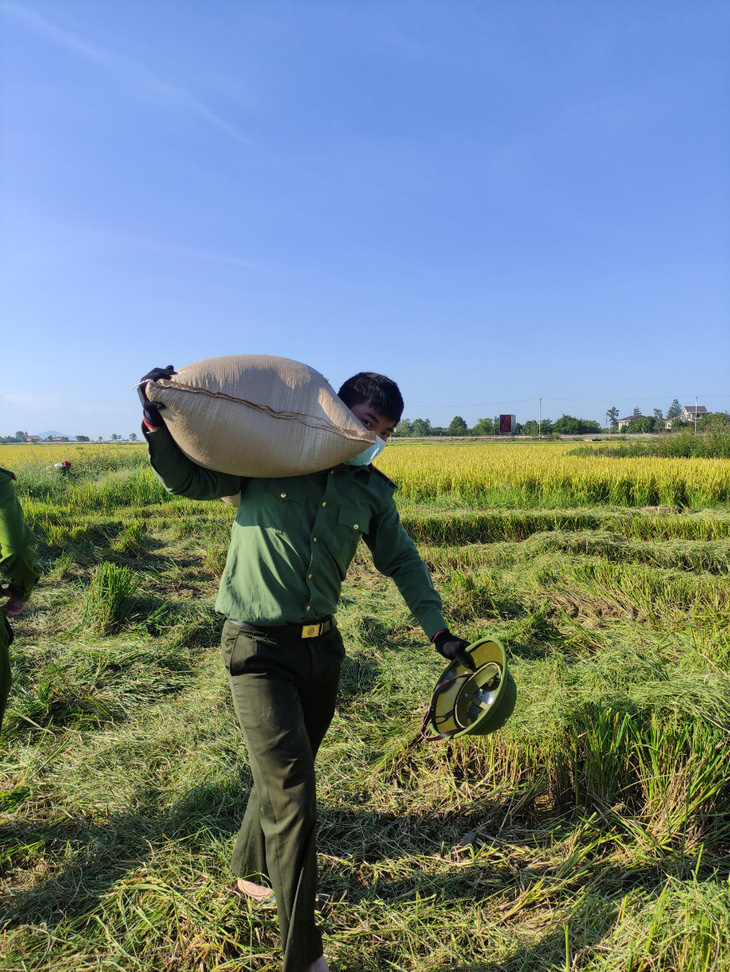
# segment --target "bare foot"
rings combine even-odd
[[[276,903],[272,889],[240,878],[237,881],[237,889],[257,903]]]

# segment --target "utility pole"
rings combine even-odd
[[[539,407],[538,430],[538,438],[542,437],[541,436],[541,402],[542,400],[540,396],[539,401]]]
[[[698,400],[698,396],[695,396],[695,409],[694,426],[694,430],[696,436],[697,428],[697,420]]]

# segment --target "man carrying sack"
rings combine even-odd
[[[239,889],[255,901],[276,900],[285,972],[328,972],[315,915],[317,875],[315,832],[316,821],[315,756],[333,717],[344,650],[335,616],[342,583],[361,536],[370,549],[377,569],[394,580],[409,608],[443,657],[468,659],[466,642],[450,634],[427,568],[401,525],[393,496],[395,485],[369,462],[384,447],[402,415],[403,401],[397,385],[383,375],[363,372],[346,381],[337,394],[361,423],[381,441],[336,468],[285,478],[244,478],[203,468],[183,455],[165,425],[162,411],[145,395],[145,382],[173,376],[173,368],[152,370],[139,384],[151,464],[169,492],[206,501],[241,494],[215,608],[225,616],[221,646],[236,713],[247,745],[254,784],[231,858]]]
[[[11,673],[9,648],[13,640],[13,633],[8,618],[18,616],[24,609],[31,592],[39,577],[34,564],[34,541],[32,533],[24,523],[22,510],[14,489],[15,474],[0,468],[0,597],[7,599],[1,604],[0,629],[0,729],[2,723],[11,683]]]

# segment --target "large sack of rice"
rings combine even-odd
[[[290,359],[265,355],[234,355],[207,359],[182,368],[171,378],[147,382],[146,393],[151,401],[165,405],[162,417],[180,449],[196,463],[213,470],[249,477],[281,477],[304,474],[332,467],[358,454],[375,441],[375,435],[368,431],[338,397],[325,378],[316,370]]]

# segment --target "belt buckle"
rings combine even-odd
[[[312,625],[305,625],[302,627],[302,631],[301,638],[308,638],[317,637],[321,634],[322,624],[316,624]]]

